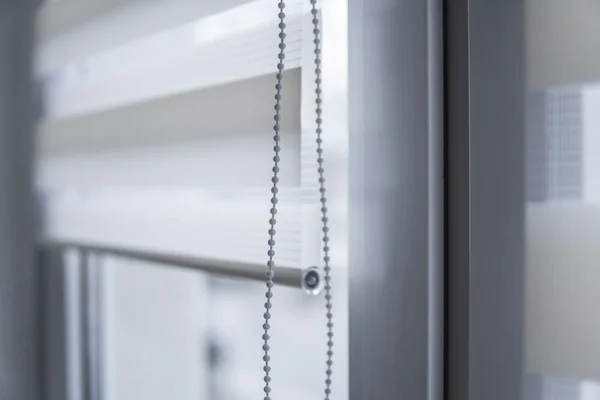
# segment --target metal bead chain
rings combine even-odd
[[[331,395],[333,355],[333,322],[331,274],[330,259],[328,216],[324,166],[322,142],[322,91],[321,48],[321,39],[320,22],[318,17],[317,0],[310,0],[312,6],[314,42],[315,48],[315,66],[316,120],[317,166],[322,218],[322,232],[324,271],[324,278],[325,282],[324,289],[326,302],[327,334],[327,353],[325,387],[325,400],[329,400]]]
[[[271,400],[270,354],[269,336],[272,303],[271,300],[273,295],[272,291],[274,284],[273,280],[274,276],[275,236],[276,232],[275,230],[278,198],[277,196],[278,192],[280,152],[280,131],[282,87],[285,53],[285,27],[286,29],[284,7],[285,9],[285,1],[281,0],[278,5],[279,11],[279,27],[280,31],[279,36],[280,39],[276,79],[275,112],[274,118],[275,122],[273,139],[274,143],[273,172],[271,193],[272,193],[271,201],[272,207],[270,211],[271,216],[269,222],[270,226],[268,243],[269,247],[268,254],[269,258],[267,264],[268,270],[266,274],[267,279],[266,286],[267,286],[263,329],[264,333],[262,337],[263,341],[264,380],[265,384],[264,389],[264,400]]]
[[[324,165],[322,143],[322,121],[321,54],[320,23],[318,17],[317,0],[310,0],[312,6],[314,42],[315,46],[316,108],[317,159],[319,179],[319,187],[322,217],[322,222],[325,283],[324,287],[326,303],[327,331],[327,348],[325,400],[329,400],[331,394],[333,354],[333,316],[331,290],[331,277],[328,216],[324,171]],[[274,285],[275,230],[278,198],[277,199],[279,177],[280,129],[281,96],[285,53],[285,15],[284,10],[286,1],[280,0],[278,6],[280,11],[278,15],[280,20],[279,47],[280,51],[278,56],[276,94],[274,136],[274,162],[272,183],[271,214],[269,234],[270,238],[268,242],[269,246],[268,257],[267,285],[263,330],[264,369],[265,393],[264,400],[271,400],[270,394],[271,390],[269,333],[270,327],[272,290]]]

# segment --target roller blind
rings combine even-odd
[[[262,293],[252,300],[242,289],[253,284],[243,281],[227,299],[243,302],[244,307],[220,307],[209,300],[215,283],[207,276],[175,268],[172,262],[150,263],[142,257],[133,260],[95,249],[124,248],[131,254],[173,255],[182,259],[201,259],[214,267],[233,265],[261,270],[266,264],[273,142],[273,122],[278,29],[277,4],[271,0],[61,0],[45,3],[38,16],[38,41],[35,74],[42,87],[42,116],[37,125],[37,185],[43,204],[43,238],[60,243],[88,244],[92,251],[86,262],[101,274],[101,311],[94,321],[100,332],[98,373],[103,397],[114,399],[208,398],[208,367],[201,362],[211,313],[219,313],[219,323],[228,321],[220,310],[235,311],[236,335],[230,329],[226,340],[238,340],[254,330],[242,311],[264,302]],[[313,26],[309,0],[286,0],[287,28],[277,235],[277,277],[321,263],[320,208],[316,165]],[[342,274],[347,262],[346,232],[347,84],[346,0],[319,1],[322,24],[326,160],[333,268]],[[278,292],[284,334],[285,346],[277,346],[287,355],[292,329],[308,348],[315,339],[300,335],[297,309],[285,303],[285,291]],[[232,392],[246,393],[250,382],[261,382],[260,370],[244,366],[234,374],[242,379],[228,384]],[[315,373],[300,362],[280,372],[284,382],[305,381]],[[347,325],[345,283],[339,278],[336,325]],[[335,392],[347,398],[347,372],[339,368]],[[340,349],[348,348],[345,328],[335,334]],[[290,383],[287,398],[307,396]],[[251,333],[236,346],[253,350]],[[335,363],[346,365],[347,354],[340,350]],[[305,294],[291,291],[293,300]],[[312,311],[306,318],[316,323]]]
[[[38,187],[44,196],[44,235],[51,238],[105,245],[115,244],[184,254],[264,263],[271,168],[274,80],[277,52],[277,17],[270,0],[144,1],[79,2],[64,0],[46,3],[40,12],[36,74],[43,87],[43,113],[38,125]],[[284,84],[280,219],[278,226],[280,263],[295,267],[319,263],[318,212],[314,135],[312,24],[308,2],[289,0],[287,6],[287,28],[286,71]]]

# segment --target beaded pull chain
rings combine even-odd
[[[332,380],[333,348],[333,317],[331,288],[331,275],[327,200],[325,182],[325,175],[322,142],[322,107],[321,35],[320,22],[318,17],[317,0],[310,0],[313,26],[315,52],[315,103],[316,123],[317,165],[321,210],[324,275],[325,283],[324,287],[327,327],[327,350],[324,400],[330,400]],[[269,244],[266,280],[267,285],[263,330],[264,329],[263,339],[264,383],[264,400],[271,400],[270,333],[270,324],[274,281],[275,231],[278,198],[279,168],[280,156],[281,108],[283,75],[286,43],[285,22],[285,0],[280,0],[278,4],[279,12],[279,49],[276,79],[275,110],[274,120],[275,120],[273,141],[274,141],[273,171],[271,194],[270,224],[268,246]]]

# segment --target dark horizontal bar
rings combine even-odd
[[[54,248],[58,247],[67,248],[74,248],[96,253],[144,261],[157,264],[162,264],[224,276],[242,278],[265,282],[267,269],[266,264],[251,263],[236,261],[219,260],[212,258],[205,258],[164,253],[147,250],[139,250],[115,246],[110,246],[81,242],[50,239],[43,239],[38,242],[41,246]],[[274,281],[278,285],[297,288],[303,288],[302,282],[304,275],[304,269],[276,265]]]

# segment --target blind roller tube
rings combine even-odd
[[[266,265],[261,264],[179,255],[123,247],[98,245],[91,243],[72,241],[64,241],[47,238],[43,238],[39,242],[40,246],[47,248],[74,248],[95,253],[144,261],[155,264],[161,264],[200,271],[208,273],[232,277],[244,278],[253,280],[266,282]],[[282,266],[275,266],[275,283],[279,285],[297,288],[302,288],[312,293],[315,279],[317,283],[321,281],[319,271],[313,268],[305,269]],[[307,278],[310,282],[304,282]]]

